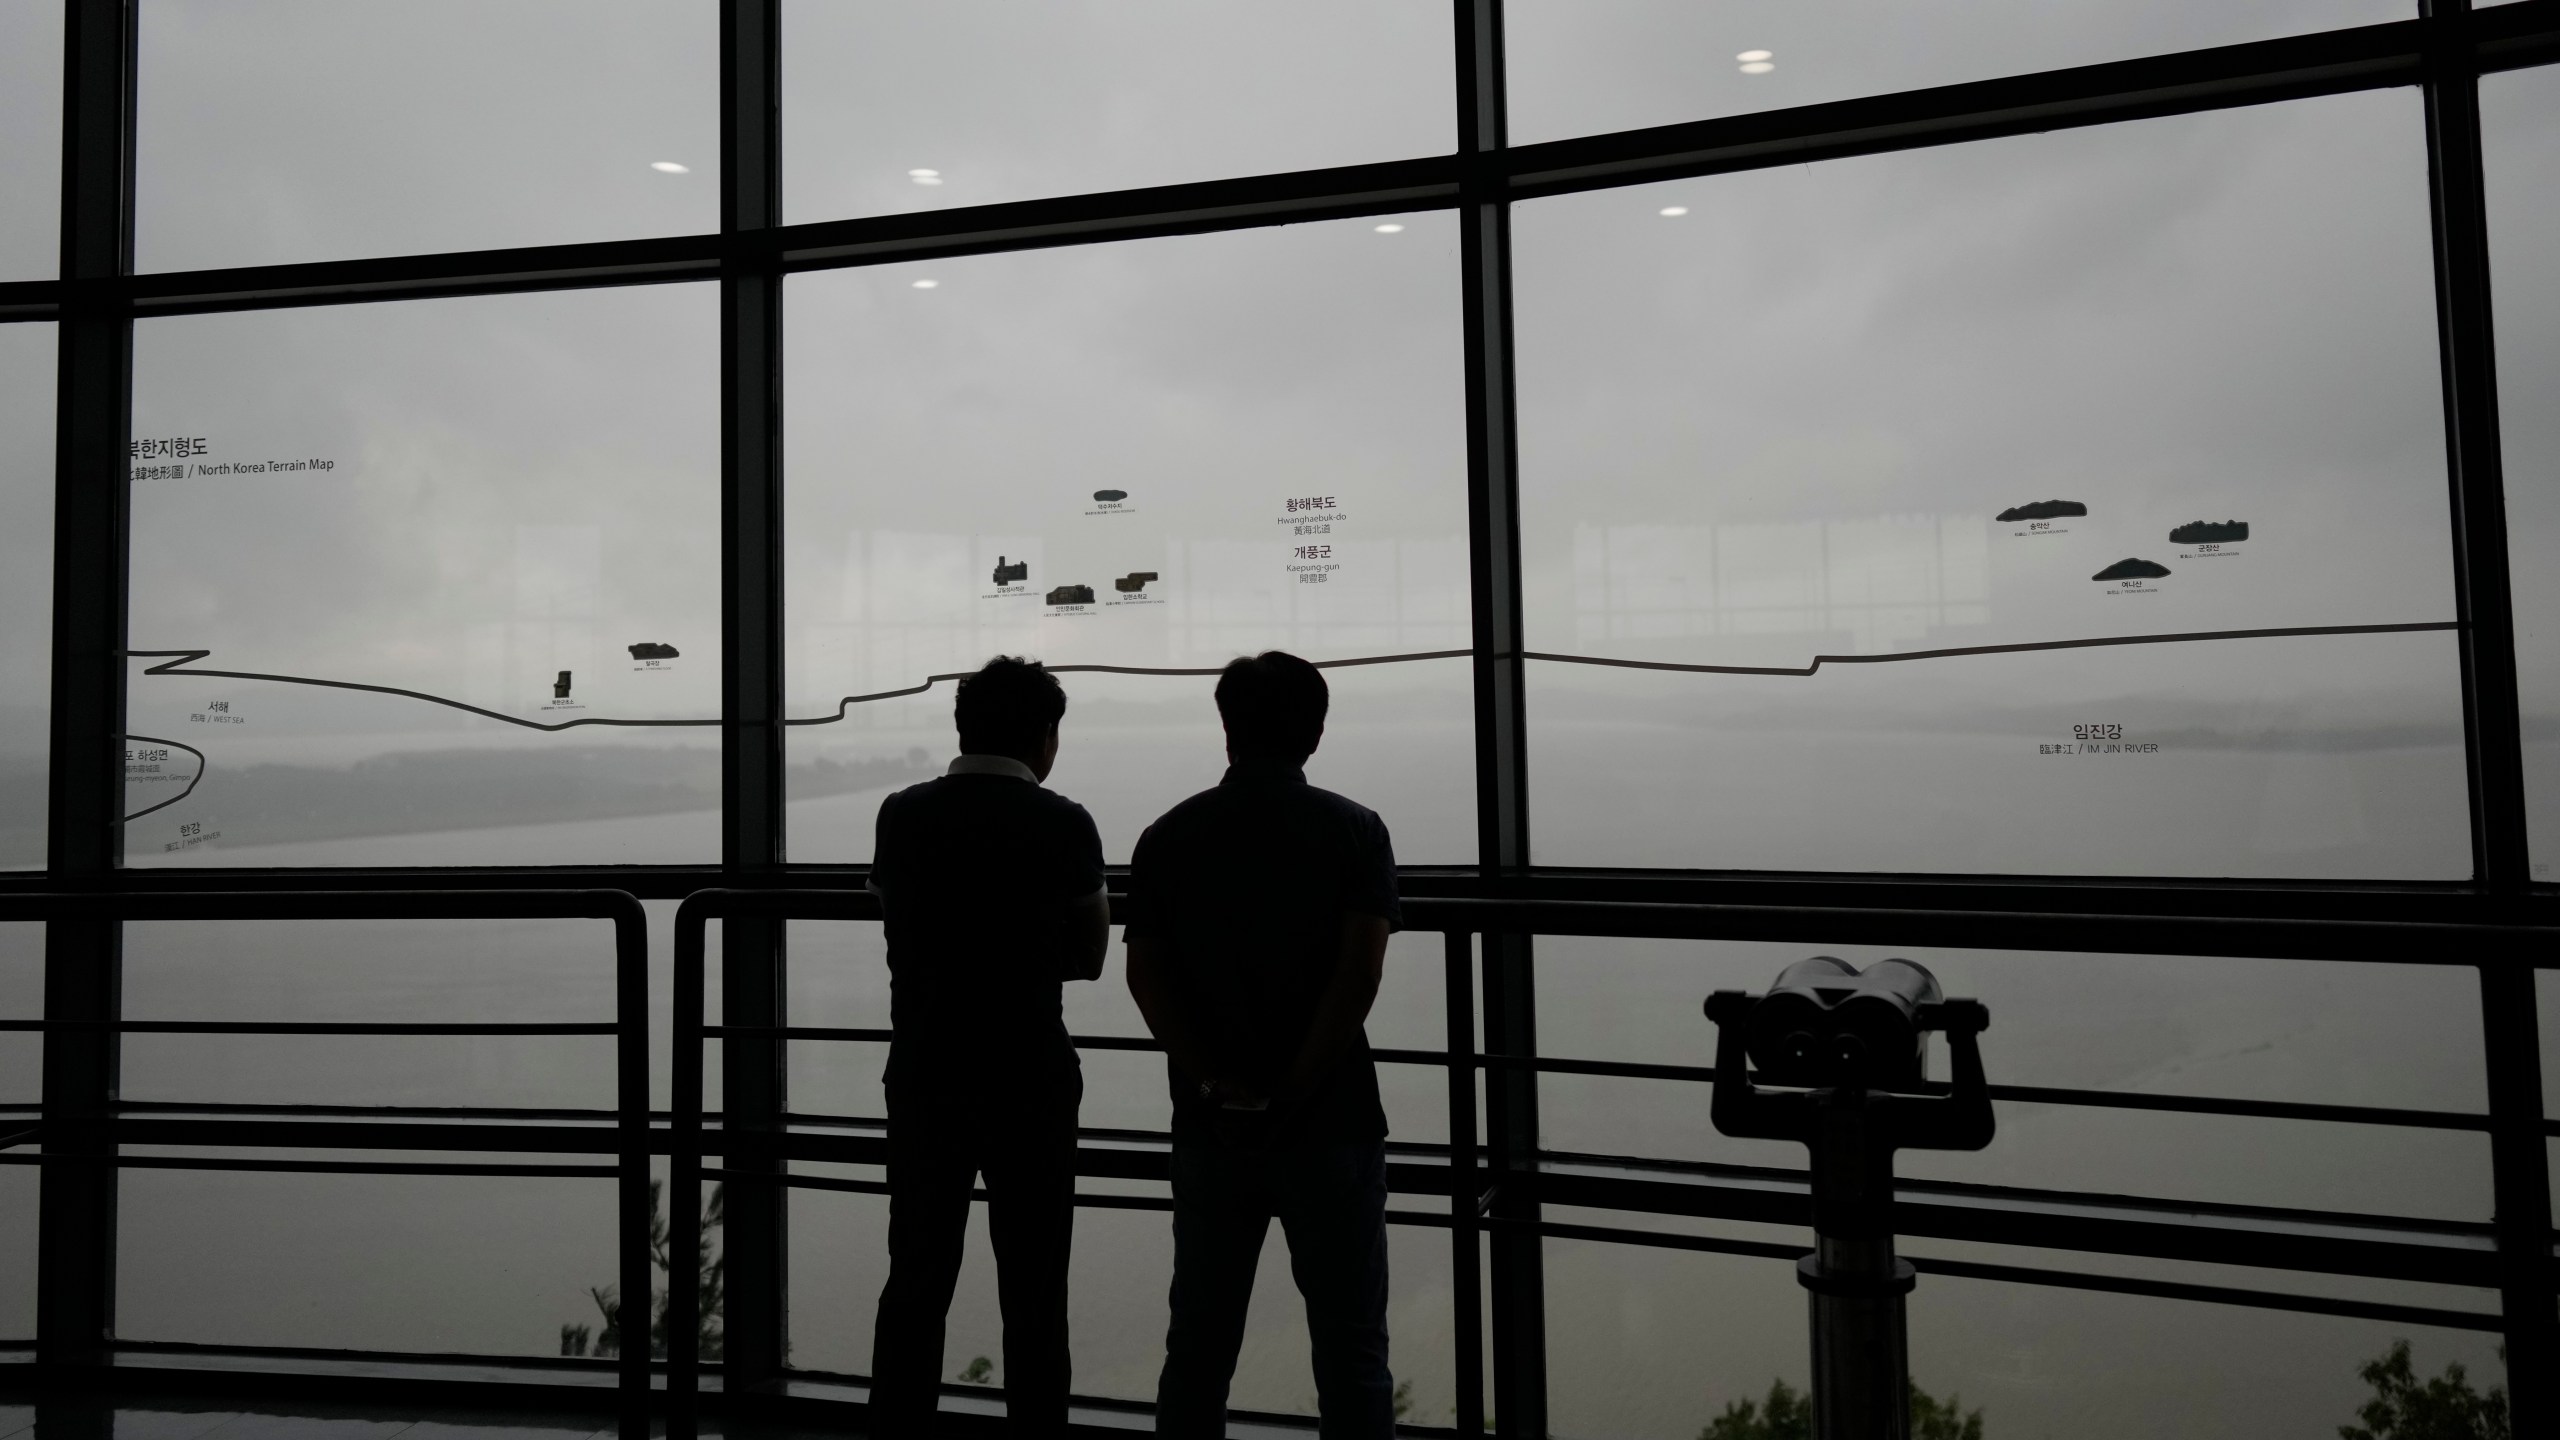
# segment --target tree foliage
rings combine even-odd
[[[1732,1402],[1700,1432],[1699,1440],[1811,1440],[1814,1431],[1811,1398],[1777,1379],[1763,1401],[1744,1400]],[[1981,1410],[1963,1411],[1958,1395],[1939,1400],[1911,1385],[1909,1392],[1912,1440],[1983,1440],[1983,1419]]]
[[[2373,1396],[2358,1411],[2359,1424],[2339,1426],[2340,1440],[2512,1440],[2506,1388],[2492,1385],[2485,1394],[2474,1391],[2460,1362],[2449,1362],[2442,1376],[2422,1381],[2415,1375],[2410,1342],[2397,1339],[2387,1354],[2364,1363],[2357,1373],[2373,1390]]]
[[[714,1186],[705,1213],[691,1269],[698,1299],[696,1345],[700,1359],[719,1360],[724,1352],[722,1308],[725,1294],[725,1258],[715,1258],[713,1236],[725,1223],[725,1186]],[[622,1306],[616,1285],[590,1288],[590,1296],[601,1314],[601,1331],[583,1322],[560,1326],[560,1353],[565,1356],[617,1357],[623,1348]],[[662,1277],[672,1277],[663,1183],[652,1179],[649,1241],[652,1263]],[[667,1321],[671,1291],[667,1282],[652,1287],[648,1339],[651,1357],[664,1359],[668,1353]]]

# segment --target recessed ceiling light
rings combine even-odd
[[[1684,216],[1689,213],[1688,207],[1677,205],[1663,207],[1658,214],[1664,217],[1675,217]]]
[[[1756,49],[1740,52],[1736,57],[1737,61],[1743,63],[1767,62],[1773,59],[1773,52],[1765,49]]]
[[[650,168],[661,173],[672,174],[682,174],[689,173],[689,167],[680,163],[669,161],[651,162]]]
[[[1387,234],[1401,233],[1406,227],[1399,223],[1384,223],[1374,227],[1376,233]]]
[[[933,279],[919,279],[911,282],[911,288],[922,290],[927,290],[938,288],[940,281]]]
[[[1765,61],[1742,64],[1738,66],[1740,72],[1749,75],[1756,75],[1770,73],[1775,69],[1773,64]]]

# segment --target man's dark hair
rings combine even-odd
[[[1068,702],[1060,682],[1039,662],[999,655],[959,682],[953,709],[962,753],[1004,755],[1028,760],[1038,755],[1049,732],[1061,722]]]
[[[1233,755],[1239,759],[1275,759],[1302,763],[1318,746],[1329,705],[1329,689],[1319,669],[1298,656],[1275,650],[1234,660],[1224,668],[1214,694]]]

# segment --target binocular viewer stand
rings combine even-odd
[[[1976,1000],[1941,1000],[1934,976],[1913,962],[1886,959],[1860,972],[1829,956],[1789,966],[1766,996],[1721,990],[1705,999],[1705,1015],[1719,1027],[1711,1120],[1727,1136],[1800,1142],[1809,1148],[1816,1250],[1798,1261],[1798,1281],[1808,1292],[1815,1440],[1908,1440],[1910,1429],[1905,1298],[1915,1286],[1915,1269],[1894,1254],[1892,1156],[1899,1149],[1980,1150],[1996,1129],[1977,1042],[1988,1013]],[[1926,1082],[1921,1048],[1932,1031],[1947,1036],[1953,1085]]]

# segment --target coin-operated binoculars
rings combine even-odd
[[[1903,1148],[1975,1150],[1988,1145],[1996,1129],[1977,1043],[1988,1013],[1976,1000],[1946,1000],[1926,967],[1899,958],[1879,961],[1862,971],[1832,956],[1815,956],[1785,968],[1765,996],[1720,990],[1705,999],[1705,1015],[1719,1027],[1712,1122],[1730,1137],[1797,1141],[1809,1147],[1816,1251],[1798,1261],[1798,1281],[1809,1293],[1815,1440],[1907,1440],[1909,1429],[1905,1296],[1915,1287],[1915,1269],[1895,1256],[1892,1212],[1894,1151]],[[1930,1085],[1925,1078],[1925,1046],[1932,1030],[1948,1036],[1953,1086]]]

